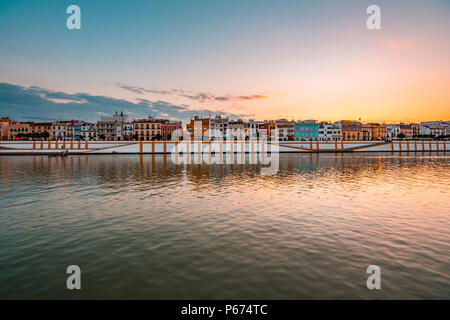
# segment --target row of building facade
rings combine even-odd
[[[380,141],[401,139],[440,138],[450,138],[450,121],[441,121],[423,122],[419,124],[386,124],[372,123],[364,124],[358,121],[344,120],[332,123],[313,120],[291,121],[285,119],[260,121],[248,120],[233,120],[219,116],[203,118],[196,116],[187,123],[184,131],[182,122],[151,117],[129,121],[128,115],[117,113],[110,117],[103,117],[95,123],[76,120],[49,122],[15,122],[8,118],[0,118],[0,140],[30,139],[43,140],[77,140],[86,141],[93,140],[116,141],[145,140],[180,140],[187,139],[207,141],[216,140],[246,140],[253,138],[266,140],[293,141]]]
[[[33,139],[46,140],[61,140],[68,141],[72,140],[89,141],[93,140],[116,141],[145,140],[171,140],[171,134],[177,130],[182,130],[182,123],[179,121],[174,121],[166,119],[158,119],[153,117],[149,117],[145,119],[137,119],[130,121],[128,115],[120,114],[117,113],[110,117],[103,117],[95,123],[76,120],[49,122],[17,122],[13,121],[8,118],[0,118],[0,128],[1,140]]]
[[[195,140],[216,140],[226,133],[235,139],[247,139],[251,137],[261,138],[271,140],[276,136],[279,141],[339,141],[343,140],[348,141],[381,141],[401,139],[421,139],[425,138],[432,139],[441,137],[444,138],[450,136],[450,122],[441,121],[423,122],[420,124],[386,124],[372,123],[364,124],[358,121],[354,121],[344,120],[332,123],[330,122],[320,122],[316,120],[290,121],[285,119],[275,120],[255,121],[231,120],[217,116],[214,118],[205,118],[195,117],[187,124],[186,129],[191,137]]]

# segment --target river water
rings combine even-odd
[[[259,164],[174,164],[170,155],[97,155],[50,158],[43,156],[0,156],[0,298],[127,299],[407,299],[415,298],[450,299],[450,163],[448,154],[427,154],[355,153],[351,154],[280,154],[278,172],[272,175],[262,174]],[[81,290],[68,290],[66,269],[70,264],[81,267]],[[377,264],[381,270],[381,290],[368,290],[366,267]]]

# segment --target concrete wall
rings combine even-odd
[[[413,152],[448,151],[450,148],[450,141],[416,141],[374,142],[370,141],[306,142],[279,142],[278,144],[245,141],[223,142],[164,142],[160,141],[130,142],[100,142],[102,141],[89,142],[35,141],[25,141],[21,142],[9,141],[0,141],[0,155],[5,154],[44,154],[61,152],[65,148],[69,153],[96,154],[121,153],[209,153],[214,152],[223,153],[227,152],[242,153],[246,153],[265,152],[270,151],[283,153],[288,152]]]

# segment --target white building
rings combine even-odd
[[[446,121],[448,122],[442,121],[428,121],[424,122],[421,122],[422,127],[423,126],[432,127],[437,127],[447,124],[449,124],[450,122]]]
[[[280,120],[275,120],[277,136],[278,136],[279,141],[285,141],[294,140],[294,125],[295,121],[289,121],[286,119],[278,119]]]
[[[92,140],[96,140],[97,136],[97,131],[96,124],[92,123],[83,122],[81,125],[81,135],[83,140],[88,141]]]
[[[419,130],[421,135],[431,135],[437,137],[439,136],[450,135],[450,121],[430,121],[426,122],[422,122],[420,125]]]
[[[115,141],[119,141],[123,140],[123,136],[122,127],[124,123],[128,123],[128,115],[124,115],[122,112],[120,115],[116,113],[111,117],[102,117],[97,123],[97,135],[98,139],[102,140]]]
[[[68,141],[73,139],[73,122],[71,121],[59,121],[52,123],[52,124],[50,136],[52,140],[64,140]]]
[[[436,127],[430,127],[430,134],[435,137],[444,136],[446,133],[446,128],[443,126],[440,126]]]
[[[386,139],[389,140],[393,140],[397,138],[397,137],[400,133],[400,125],[392,124],[387,124],[386,127]]]
[[[211,139],[214,140],[224,140],[227,134],[227,130],[229,129],[229,124],[230,122],[228,118],[223,118],[219,115],[216,115],[212,120],[210,117],[209,126],[209,134]]]
[[[431,133],[430,127],[424,125],[420,125],[419,130],[420,135],[430,135]]]
[[[245,137],[246,132],[245,128],[245,124],[243,120],[239,119],[240,120],[233,121],[229,121],[228,126],[228,130],[226,131],[227,141],[230,137],[230,139],[235,140],[245,140],[246,136]]]
[[[247,137],[250,139],[257,140],[258,136],[260,136],[259,129],[259,124],[260,122],[253,120],[249,120],[248,123],[247,131],[246,136]]]
[[[132,140],[133,138],[133,123],[123,123],[122,128],[123,141],[124,140]]]
[[[319,125],[319,141],[338,141],[342,139],[342,127],[337,123],[333,124],[325,122],[321,122]]]

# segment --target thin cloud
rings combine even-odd
[[[219,101],[223,102],[234,101],[246,101],[262,99],[267,99],[272,95],[266,94],[260,94],[242,95],[238,96],[228,95],[218,96],[210,93],[204,92],[193,92],[188,90],[178,89],[162,90],[146,89],[142,87],[132,86],[120,83],[117,83],[118,87],[129,91],[134,93],[141,94],[148,93],[162,95],[172,95],[181,97],[200,102],[206,102]]]
[[[265,99],[269,98],[269,95],[264,95],[258,94],[256,95],[244,96],[232,97],[228,97],[233,101],[246,101],[250,100]]]
[[[184,94],[188,92],[185,90],[178,89],[164,90],[160,90],[148,89],[141,87],[128,85],[120,83],[116,83],[118,87],[129,91],[135,93],[139,94],[150,93],[162,95],[169,95]]]

